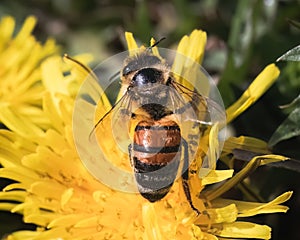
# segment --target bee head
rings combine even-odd
[[[144,68],[150,67],[156,65],[161,64],[161,60],[156,56],[147,54],[142,54],[140,55],[133,58],[134,59],[129,59],[129,60],[125,66],[122,71],[122,76],[125,77],[129,75],[134,72]]]
[[[155,101],[162,105],[166,102],[169,89],[164,83],[165,79],[165,73],[160,69],[154,68],[148,67],[150,68],[144,68],[139,70],[134,73],[129,86],[127,90],[131,92],[133,98],[139,99],[140,103],[144,104]]]
[[[144,68],[136,72],[132,79],[131,84],[134,87],[141,87],[150,84],[159,83],[163,77],[163,75],[161,71],[157,69],[153,68]]]

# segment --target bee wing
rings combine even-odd
[[[212,125],[218,123],[223,126],[226,121],[226,117],[224,109],[220,104],[209,98],[202,95],[195,90],[191,90],[188,88],[174,81],[172,85],[174,89],[170,95],[171,97],[172,105],[174,105],[174,113],[181,114],[181,121],[193,121],[205,125]]]
[[[79,61],[73,58],[66,54],[64,56],[64,60],[72,66],[73,66],[72,70],[76,75],[79,79],[84,79],[85,82],[83,83],[77,96],[76,99],[81,99],[91,104],[96,104],[96,103],[100,98],[100,102],[101,100],[103,106],[111,106],[109,101],[107,97],[104,93],[104,91],[101,87],[98,82],[99,81],[97,76],[94,71],[87,66],[83,64]]]
[[[99,136],[104,137],[101,141],[105,141],[105,137],[109,137],[113,139],[113,144],[119,147],[122,152],[128,153],[128,145],[130,144],[129,129],[129,123],[131,118],[131,114],[132,102],[131,97],[127,92],[111,107],[111,109],[106,112],[97,122],[94,127],[90,135],[90,138],[95,139],[95,134],[99,139]]]
[[[207,140],[213,132],[218,139],[218,129],[223,128],[226,122],[226,116],[224,108],[219,104],[213,100],[200,94],[195,90],[191,90],[184,86],[176,82],[172,82],[173,87],[174,89],[170,95],[175,109],[174,113],[178,115],[181,123],[182,135],[188,143],[189,147],[189,153],[190,159],[195,159],[194,170],[198,171],[201,167],[210,169],[214,168],[216,160],[222,147],[221,143],[212,144]],[[200,154],[200,158],[194,157]],[[216,131],[212,129],[217,129],[217,133]]]
[[[114,139],[115,134],[110,128],[111,125],[117,125],[119,120],[114,117],[114,112],[119,111],[123,108],[127,109],[129,96],[125,95],[122,101],[120,101],[112,107],[106,93],[101,86],[97,76],[101,76],[105,80],[105,75],[96,75],[93,71],[77,61],[65,55],[65,59],[73,65],[72,71],[76,70],[76,74],[81,79],[85,79],[82,83],[75,100],[73,115],[73,131],[74,141],[78,155],[80,159],[90,173],[97,179],[111,188],[129,192],[137,192],[129,161],[123,161],[128,157],[127,149],[123,152],[116,149],[116,139]],[[122,130],[120,127],[119,131],[121,135]],[[97,121],[99,126],[95,128]],[[117,73],[112,77],[116,78]],[[107,83],[102,86],[109,85]],[[124,139],[125,134],[122,134]]]

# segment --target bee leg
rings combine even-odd
[[[191,207],[197,214],[198,215],[200,215],[200,211],[193,205],[192,199],[189,186],[188,184],[189,174],[189,165],[188,150],[188,146],[187,142],[183,139],[182,138],[182,142],[184,153],[184,162],[182,170],[182,183],[184,192],[189,203]]]
[[[131,166],[131,167],[135,166],[133,165],[132,150],[132,144],[129,144],[128,147],[128,152]]]

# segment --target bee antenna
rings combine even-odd
[[[161,42],[167,38],[165,37],[163,37],[157,41],[152,45],[148,47],[148,50],[150,50],[154,47],[156,46]]]

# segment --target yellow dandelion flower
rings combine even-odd
[[[53,89],[54,92],[60,91],[64,91],[69,81],[65,81],[65,86],[59,85],[60,89],[55,83],[60,82],[61,78],[53,79],[48,75],[47,70],[52,68],[52,66],[43,67],[44,63],[48,57],[53,56],[54,58],[59,52],[59,48],[53,39],[49,39],[43,44],[39,43],[31,33],[36,25],[36,18],[32,16],[27,18],[19,32],[14,36],[15,21],[12,17],[8,16],[2,18],[0,24],[0,62],[2,63],[0,71],[0,122],[10,129],[21,134],[25,137],[30,138],[34,136],[41,136],[42,133],[41,128],[47,128],[49,122],[47,116],[44,116],[42,110],[42,99],[45,89]],[[87,62],[90,57],[86,56],[80,56],[79,58]],[[57,61],[61,60],[56,56]],[[61,72],[62,68],[57,70]],[[44,83],[41,82],[43,78]]]
[[[0,38],[0,60],[1,64],[0,75],[0,121],[9,128],[16,132],[20,132],[20,128],[28,129],[27,136],[32,138],[32,134],[39,135],[42,131],[35,125],[43,126],[47,123],[46,119],[42,117],[42,113],[40,107],[42,103],[41,100],[44,89],[44,85],[40,84],[41,78],[41,71],[39,67],[43,60],[57,52],[58,48],[55,44],[54,40],[50,39],[42,46],[31,34],[37,20],[33,17],[28,17],[25,21],[24,25],[15,37],[13,37],[14,32],[15,22],[12,17],[5,17],[1,19],[0,26],[1,37]]]
[[[75,95],[81,85],[91,72],[89,68],[66,56],[65,60],[71,67],[70,74],[66,74],[66,65],[56,57],[50,58],[40,67],[37,63],[33,65],[34,70],[43,72],[41,81],[42,93],[33,99],[40,101],[42,105],[40,115],[47,119],[47,129],[43,130],[38,121],[29,118],[23,119],[40,130],[38,137],[24,134],[26,126],[0,130],[0,162],[3,167],[0,171],[0,177],[11,179],[16,182],[5,187],[0,194],[0,209],[22,214],[26,223],[34,223],[38,228],[34,231],[18,231],[11,234],[6,238],[10,240],[49,239],[152,239],[195,239],[248,238],[271,239],[271,229],[267,226],[241,220],[245,217],[276,212],[286,212],[288,208],[280,204],[291,198],[291,192],[284,193],[268,203],[245,202],[228,199],[222,199],[221,195],[240,181],[254,168],[275,161],[284,161],[286,158],[269,153],[262,142],[251,138],[231,138],[225,144],[221,156],[226,156],[235,148],[256,150],[261,154],[250,161],[245,168],[233,176],[233,170],[216,170],[214,164],[206,173],[196,162],[197,174],[192,174],[189,181],[191,187],[192,199],[200,214],[198,215],[191,209],[179,180],[175,181],[169,193],[161,200],[151,204],[139,194],[128,193],[112,189],[96,179],[87,171],[78,155],[72,129],[72,114],[76,104]],[[185,36],[179,44],[178,52],[197,62],[202,62],[207,34],[196,29],[190,36]],[[227,110],[228,123],[253,103],[266,90],[267,86],[261,89],[259,83],[263,78],[259,76],[237,103]],[[217,138],[219,125],[213,125],[206,139],[211,146],[207,154],[212,162],[215,162],[216,154],[219,148]],[[275,66],[266,69],[265,81],[272,83],[278,71]],[[176,57],[173,71],[180,73],[187,63]],[[127,33],[127,40],[130,53],[138,47],[132,35]],[[113,150],[112,137],[109,132],[105,137],[108,155]],[[122,158],[116,160],[116,165],[120,162],[128,162],[128,156],[113,151],[111,156]],[[103,106],[103,114],[111,105],[104,95],[98,104]],[[17,115],[12,115],[4,122],[8,127],[16,123]],[[213,190],[205,191],[206,185],[222,182],[226,181]],[[112,126],[106,125],[107,131]],[[11,93],[5,92],[6,97]],[[153,52],[158,54],[157,48]]]

